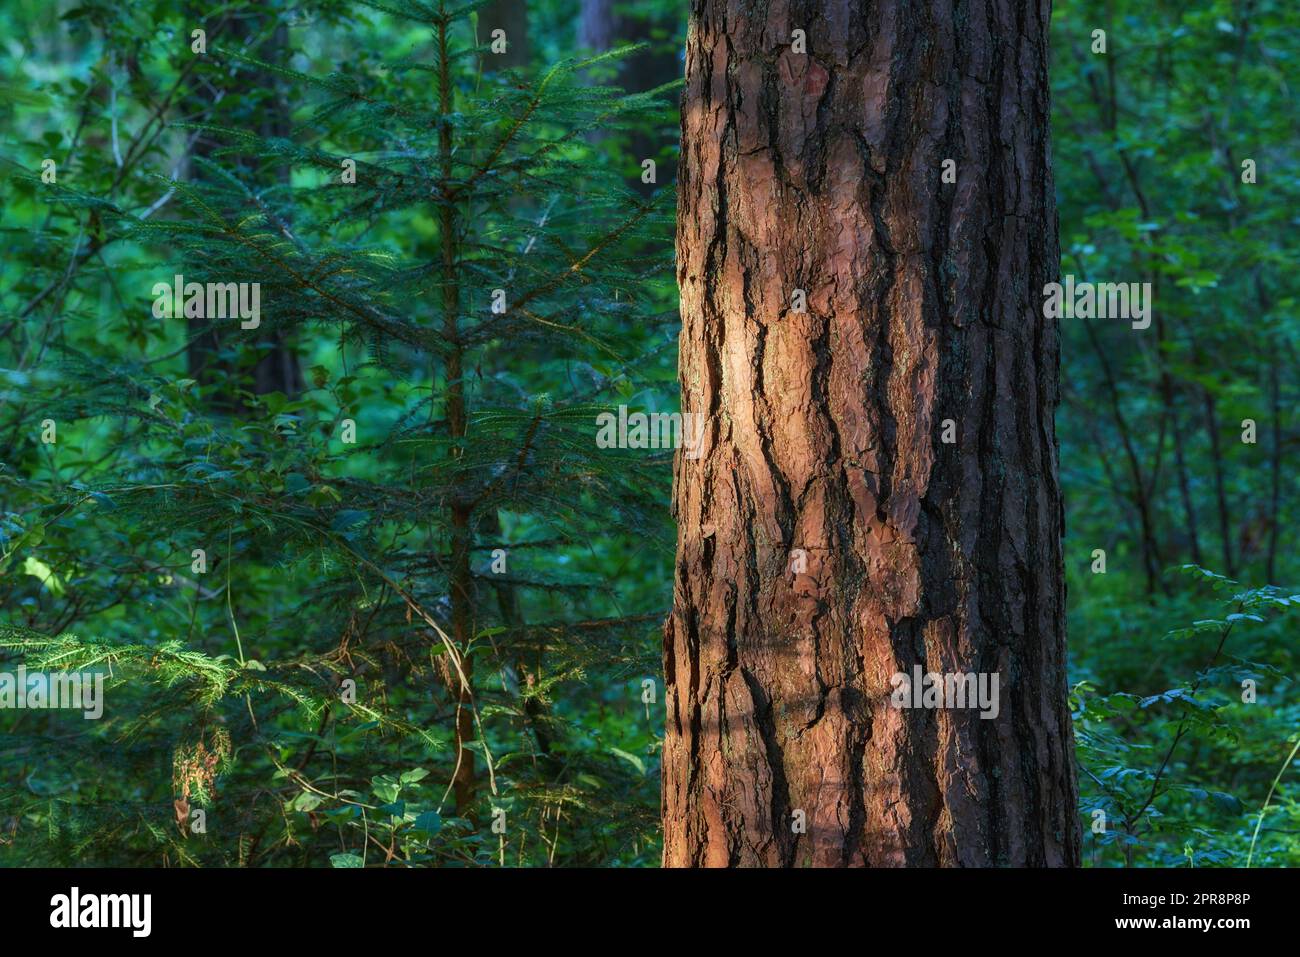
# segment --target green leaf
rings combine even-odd
[[[645,761],[640,757],[615,747],[610,747],[609,751],[616,756],[619,757],[633,765],[640,774],[644,775],[646,771]]]
[[[442,820],[439,814],[434,811],[426,811],[417,816],[413,824],[414,829],[431,836],[436,834],[442,829]]]
[[[396,801],[400,788],[399,782],[390,775],[381,775],[372,779],[372,790],[376,797],[385,804],[390,804]]]
[[[58,596],[64,594],[64,587],[62,583],[50,567],[33,556],[29,556],[24,560],[23,570],[25,574],[38,578],[46,589],[52,594]]]

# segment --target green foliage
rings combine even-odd
[[[532,66],[496,69],[480,4],[295,2],[237,3],[199,12],[172,2],[36,4],[21,0],[0,10],[7,46],[0,54],[0,210],[0,670],[81,670],[104,679],[104,718],[88,722],[78,711],[0,711],[0,864],[334,866],[656,864],[661,699],[644,705],[642,681],[660,676],[658,631],[671,584],[670,455],[596,448],[594,416],[617,405],[669,411],[676,402],[671,222],[676,113],[664,85],[679,74],[683,11],[667,2],[613,5],[619,31],[643,46],[583,61],[574,0],[529,4]],[[1097,866],[1293,866],[1300,861],[1300,701],[1295,688],[1295,489],[1297,148],[1292,89],[1300,13],[1282,1],[1056,2],[1051,83],[1064,272],[1083,280],[1152,283],[1152,328],[1107,320],[1063,320],[1061,437],[1074,712],[1087,862]],[[154,313],[154,284],[186,280],[259,283],[261,325]],[[473,787],[457,795],[456,766],[473,760]],[[639,182],[645,158],[657,160],[661,187]],[[195,27],[207,29],[207,54],[190,52]],[[1091,53],[1093,30],[1107,30],[1107,53]]]
[[[399,1],[347,13],[343,35],[321,34],[316,23],[342,22],[335,4],[234,6],[209,15],[206,56],[189,52],[190,20],[159,7],[159,28],[88,5],[68,15],[100,59],[43,85],[41,103],[18,101],[16,123],[30,138],[7,145],[6,202],[14,246],[0,317],[6,338],[0,385],[0,597],[10,623],[0,630],[0,664],[105,674],[103,719],[56,711],[0,714],[0,860],[16,863],[364,866],[651,863],[656,859],[658,710],[642,708],[640,679],[655,676],[672,538],[663,514],[672,454],[597,449],[594,417],[616,404],[667,409],[673,405],[671,190],[642,194],[635,170],[616,170],[589,132],[625,130],[660,103],[586,79],[607,57],[560,60],[539,71],[495,71],[469,8]],[[188,282],[259,283],[261,324],[188,314],[166,288],[178,274]],[[41,158],[54,152],[58,183],[41,182]],[[56,442],[42,442],[43,421],[56,423]]]
[[[1179,685],[1151,694],[1100,691],[1094,680],[1081,680],[1073,690],[1072,702],[1082,779],[1082,804],[1093,863],[1157,864],[1163,866],[1244,865],[1256,839],[1263,808],[1242,804],[1250,781],[1278,755],[1280,742],[1296,739],[1288,730],[1298,716],[1294,701],[1294,660],[1283,639],[1300,608],[1300,594],[1288,595],[1272,586],[1251,589],[1200,567],[1188,565],[1187,606],[1220,605],[1222,612],[1170,631],[1156,641],[1155,657],[1180,660],[1190,652],[1199,655],[1200,666]],[[1294,854],[1289,840],[1269,840],[1256,863],[1286,865]],[[1158,619],[1155,613],[1115,624],[1140,633],[1140,626]],[[1270,833],[1288,833],[1275,808]],[[1135,680],[1148,679],[1149,666]],[[1289,804],[1280,817],[1290,817]]]
[[[1118,3],[1072,0],[1054,5],[1053,68],[1055,170],[1061,209],[1062,273],[1093,281],[1151,283],[1154,305],[1150,329],[1114,319],[1062,320],[1064,404],[1058,416],[1066,515],[1070,637],[1084,833],[1089,862],[1099,865],[1294,866],[1300,859],[1293,818],[1300,779],[1294,766],[1281,776],[1256,838],[1262,808],[1296,738],[1300,708],[1294,647],[1296,575],[1294,469],[1297,334],[1294,211],[1300,198],[1290,74],[1295,70],[1299,19],[1293,6],[1278,2]],[[1107,574],[1092,574],[1090,554],[1099,547],[1107,553]],[[1092,53],[1093,30],[1106,30],[1107,53]],[[1242,701],[1244,680],[1256,683],[1254,703]],[[1256,423],[1255,442],[1243,441],[1247,419]],[[1104,812],[1107,829],[1094,831],[1097,811]],[[1256,166],[1253,183],[1242,165],[1249,158]]]

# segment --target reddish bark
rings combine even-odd
[[[1041,289],[1058,275],[1059,257],[1048,137],[1047,2],[872,0],[822,2],[693,0],[683,109],[678,238],[683,409],[708,417],[702,458],[678,456],[674,508],[679,527],[674,607],[665,634],[664,863],[669,866],[903,866],[1076,865],[1080,857],[1072,734],[1067,702],[1060,496],[1053,414],[1058,396],[1058,330],[1043,317]],[[974,710],[896,709],[889,678],[916,665],[938,672],[998,672],[1001,713],[989,721]],[[790,49],[794,29],[806,30],[807,54]],[[956,184],[942,183],[943,160],[956,160]],[[806,571],[791,574],[793,549],[806,551]],[[955,420],[956,443],[940,441],[944,419]],[[806,313],[792,306],[796,289],[807,291]],[[797,809],[806,815],[807,833],[791,828]]]

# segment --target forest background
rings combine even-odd
[[[105,714],[0,710],[0,865],[655,866],[659,861],[660,641],[672,584],[671,449],[600,447],[598,415],[677,410],[673,195],[686,8],[660,0],[500,0],[482,4],[293,2],[202,4],[14,0],[0,14],[0,667],[77,668],[105,675]],[[1300,10],[1275,0],[1057,0],[1053,22],[1053,133],[1063,271],[1081,280],[1152,283],[1153,323],[1063,319],[1060,436],[1072,687],[1086,861],[1093,866],[1300,864],[1296,515],[1297,389],[1295,64]],[[187,281],[260,284],[257,323],[190,316],[156,285]]]

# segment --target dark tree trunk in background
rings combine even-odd
[[[613,48],[616,32],[616,20],[613,10],[613,0],[582,0],[577,38],[578,46],[596,51],[603,51]]]
[[[257,103],[248,109],[247,123],[231,125],[249,126],[268,137],[287,137],[290,129],[289,107],[279,80],[273,73],[242,64],[225,87],[225,97],[237,96]],[[298,359],[289,334],[267,322],[258,332],[260,338],[274,343],[269,352],[262,357],[252,371],[253,391],[260,394],[278,391],[292,397],[300,393],[304,386]],[[186,353],[189,376],[205,384],[212,380],[216,371],[221,368],[228,375],[236,371],[217,357],[223,340],[220,331],[210,319],[189,319],[191,341]],[[242,49],[254,43],[263,25],[247,17],[230,19],[221,26],[220,42]],[[282,63],[288,48],[288,27],[280,23],[269,34],[268,38],[249,53],[270,63]],[[227,164],[233,162],[229,156],[217,158],[212,155],[224,142],[204,133],[198,137],[191,148],[191,154]],[[256,181],[257,158],[240,156],[234,159],[238,175],[254,190],[271,184]],[[214,105],[210,92],[201,90],[188,99],[189,112],[203,120]],[[193,22],[202,23],[209,29],[209,43],[213,42],[213,23],[195,12]],[[278,174],[278,185],[288,185],[290,171],[286,165]],[[232,411],[238,404],[231,398],[228,403]]]
[[[298,395],[304,387],[299,361],[290,335],[280,328],[272,328],[265,333],[274,344],[270,352],[260,360],[254,371],[255,391],[260,394],[277,391],[291,397]],[[262,136],[288,138],[291,132],[290,109],[281,80],[269,71],[260,71],[257,81],[270,98],[263,114]],[[287,59],[288,43],[288,27],[283,23],[279,23],[262,49],[262,57],[271,63],[282,63]],[[278,173],[279,183],[286,186],[290,184],[290,171],[287,163]]]
[[[478,12],[478,40],[480,44],[490,44],[493,30],[500,29],[506,30],[507,48],[503,54],[486,53],[482,58],[484,68],[489,70],[528,65],[530,57],[528,30],[527,0],[490,0]]]
[[[1080,849],[1072,733],[1067,701],[1061,501],[1053,413],[1058,397],[1058,330],[1043,315],[1043,286],[1060,274],[1048,133],[1047,37],[1050,4],[896,0],[814,3],[692,1],[679,182],[678,261],[682,322],[680,372],[684,410],[707,416],[703,455],[678,458],[674,507],[679,527],[674,607],[665,634],[664,863],[669,866],[897,866],[1078,865]],[[998,673],[1001,711],[895,709],[890,678],[919,664],[927,671]],[[791,52],[792,30],[807,31],[807,54]],[[941,183],[942,163],[957,161],[957,183]],[[956,444],[940,442],[944,419],[955,420]],[[796,288],[807,291],[807,313],[792,308]],[[806,571],[791,573],[797,548],[806,552]],[[795,811],[806,816],[806,833],[794,833]]]
[[[613,0],[582,0],[577,40],[580,47],[603,51],[622,45],[646,43],[644,48],[620,61],[617,85],[630,92],[639,93],[655,89],[680,77],[679,49],[654,36],[659,29],[673,35],[675,24],[656,9],[631,7],[631,15],[616,16]],[[674,145],[645,124],[637,124],[629,132],[628,147],[637,167],[644,159],[655,159],[657,166],[657,180],[653,184],[642,183],[639,177],[633,181],[634,187],[647,196],[675,181],[675,166],[672,155],[666,148]]]

